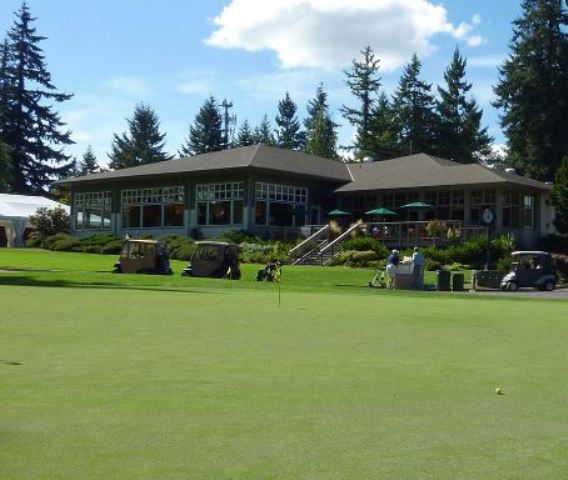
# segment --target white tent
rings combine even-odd
[[[11,247],[23,246],[24,242],[23,238],[25,229],[29,227],[29,217],[35,213],[40,207],[52,209],[58,206],[63,207],[69,214],[69,207],[44,197],[9,194],[0,194],[0,247],[4,246]]]

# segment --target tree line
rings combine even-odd
[[[514,23],[509,55],[499,68],[495,105],[501,111],[501,125],[508,141],[503,157],[496,158],[491,149],[493,141],[482,123],[482,111],[471,94],[472,85],[466,78],[467,61],[456,48],[444,73],[441,85],[434,86],[421,78],[422,63],[415,53],[404,68],[395,91],[390,96],[384,91],[380,69],[380,58],[367,46],[344,72],[346,85],[354,100],[338,110],[342,119],[353,127],[355,134],[349,145],[338,145],[338,124],[329,104],[328,94],[321,83],[305,107],[306,114],[303,120],[290,92],[286,92],[278,103],[276,117],[271,121],[266,114],[256,127],[244,120],[233,138],[226,142],[222,113],[217,99],[213,96],[206,99],[189,127],[187,137],[174,156],[166,151],[166,135],[161,131],[158,115],[149,105],[140,102],[127,122],[127,131],[112,137],[108,167],[116,169],[242,146],[266,144],[336,159],[358,161],[369,157],[376,161],[419,152],[423,152],[465,163],[492,163],[501,168],[512,166],[522,173],[541,180],[555,180],[560,184],[568,177],[568,67],[567,11],[563,0],[522,0],[522,14]],[[57,105],[72,98],[71,94],[59,92],[53,83],[40,46],[45,37],[38,34],[25,1],[15,15],[15,21],[0,46],[0,190],[24,193],[44,192],[53,180],[72,174],[96,172],[99,166],[91,147],[78,162],[65,153],[65,147],[73,143],[71,135],[56,110]],[[553,197],[568,203],[559,186]]]
[[[323,84],[318,85],[313,99],[307,102],[305,120],[300,121],[297,106],[288,91],[278,103],[273,125],[266,114],[259,125],[253,128],[247,120],[242,123],[234,138],[227,142],[224,132],[223,116],[217,99],[213,96],[206,99],[189,129],[188,137],[178,151],[180,156],[190,156],[232,148],[260,144],[300,151],[333,159],[361,160],[368,157],[379,160],[421,152],[437,155],[464,163],[488,161],[491,157],[492,139],[481,125],[482,111],[469,93],[472,86],[465,78],[466,61],[457,48],[444,75],[445,85],[437,87],[438,97],[432,91],[432,85],[420,78],[422,64],[415,53],[404,69],[397,89],[390,98],[381,88],[380,62],[371,48],[367,47],[361,51],[361,58],[353,61],[351,69],[345,71],[346,83],[355,99],[354,106],[344,105],[339,111],[357,132],[351,145],[338,146],[338,125],[334,120]],[[114,169],[171,159],[164,149],[165,134],[160,133],[158,116],[150,107],[139,103],[128,123],[128,132],[114,136],[109,166]]]

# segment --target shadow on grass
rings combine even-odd
[[[126,285],[109,282],[100,282],[80,283],[59,279],[42,280],[27,276],[0,276],[0,286],[18,286],[35,287],[93,289],[93,288],[102,289],[125,290],[151,291],[185,293],[215,293],[202,290],[197,290],[189,288],[179,288],[152,286],[136,285]]]

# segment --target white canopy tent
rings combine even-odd
[[[29,217],[35,213],[40,208],[47,208],[52,209],[58,206],[63,207],[69,214],[69,207],[44,197],[9,194],[0,194],[0,247],[16,247],[23,246],[24,242],[24,230],[29,227]]]

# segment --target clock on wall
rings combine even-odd
[[[481,216],[482,222],[483,224],[488,226],[494,224],[496,217],[496,215],[494,209],[490,207],[486,207],[483,211]]]

